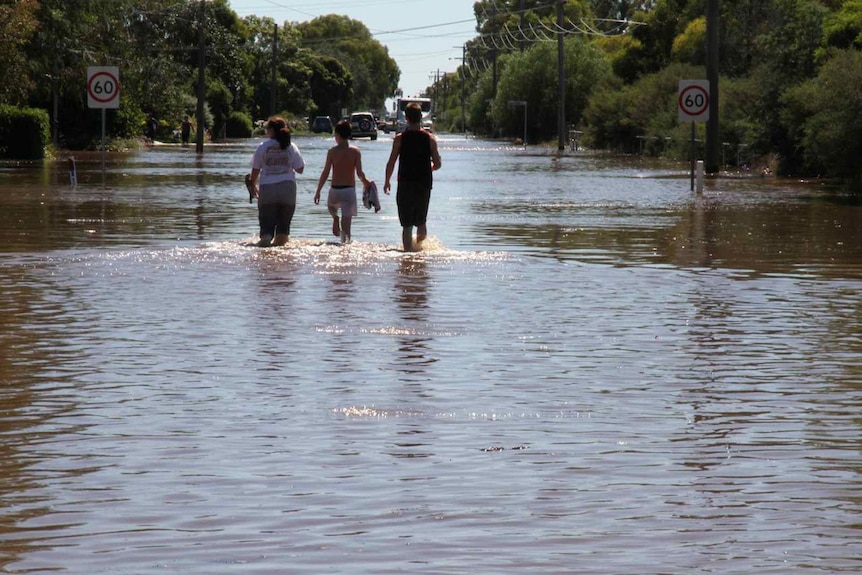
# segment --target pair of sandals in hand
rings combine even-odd
[[[251,174],[246,174],[244,179],[246,187],[249,193],[249,203],[252,203],[257,196],[257,192],[252,182],[252,178]]]

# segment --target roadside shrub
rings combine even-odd
[[[0,105],[0,157],[15,159],[40,159],[45,157],[45,151],[50,139],[50,121],[46,110],[31,108],[22,108],[6,105]]]
[[[680,79],[697,79],[706,76],[703,68],[675,62],[657,73],[645,75],[632,85],[620,87],[617,82],[610,81],[599,84],[596,90],[592,93],[584,115],[591,143],[598,147],[605,147],[624,152],[641,152],[651,155],[664,155],[672,157],[687,157],[690,138],[690,127],[682,126],[678,119],[678,83]]]
[[[604,149],[625,152],[637,151],[638,140],[637,136],[642,135],[644,128],[633,123],[630,112],[635,96],[631,87],[623,86],[621,80],[614,78],[610,78],[598,85],[592,94],[584,113],[584,118],[588,128],[585,137],[585,146],[595,149]]]
[[[250,116],[247,114],[242,112],[234,111],[228,117],[226,123],[226,138],[250,138],[252,135],[252,122]]]
[[[142,133],[147,120],[147,116],[140,107],[136,106],[131,102],[123,101],[123,105],[112,114],[107,115],[110,127],[110,132],[113,136],[128,137],[139,137]]]
[[[806,163],[812,170],[823,170],[827,175],[855,181],[862,181],[862,167],[859,162],[862,152],[862,95],[858,89],[862,80],[862,53],[853,49],[837,52],[835,56],[824,65],[817,77],[791,89],[785,96],[785,101],[788,105],[784,117],[785,124],[802,126],[802,142]]]

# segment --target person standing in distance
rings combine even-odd
[[[421,243],[427,236],[427,227],[426,223],[432,185],[432,172],[441,168],[441,159],[438,151],[437,142],[433,135],[421,128],[422,109],[418,103],[409,103],[405,110],[407,125],[406,129],[395,136],[391,153],[386,166],[384,193],[389,194],[391,187],[390,181],[397,160],[398,168],[396,200],[399,219],[402,229],[403,250],[408,252],[417,251]],[[417,229],[415,243],[412,232],[414,225]]]
[[[189,144],[192,124],[187,113],[183,119],[181,123],[181,137],[182,145],[186,146]]]
[[[304,161],[297,146],[291,142],[291,131],[282,117],[272,116],[266,123],[267,139],[258,146],[252,158],[251,187],[257,190],[260,236],[259,247],[280,246],[286,244],[289,238],[291,222],[295,211],[297,191],[296,182],[296,173],[301,174],[304,169]]]

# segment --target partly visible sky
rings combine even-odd
[[[463,44],[476,36],[472,0],[229,0],[231,8],[240,16],[254,15],[270,17],[277,23],[307,21],[321,15],[332,14],[344,15],[364,23],[378,41],[388,48],[390,56],[396,61],[401,73],[399,86],[406,95],[416,95],[432,83],[436,73],[453,72],[460,64]]]

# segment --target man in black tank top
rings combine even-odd
[[[386,166],[384,193],[389,194],[391,187],[390,181],[397,160],[399,164],[396,197],[399,219],[402,229],[402,241],[404,251],[417,251],[419,245],[427,236],[426,222],[432,184],[432,172],[441,167],[441,161],[438,151],[436,139],[421,128],[422,109],[417,103],[410,103],[406,109],[407,129],[395,136],[391,153]],[[412,230],[414,226],[418,229],[414,243]]]

